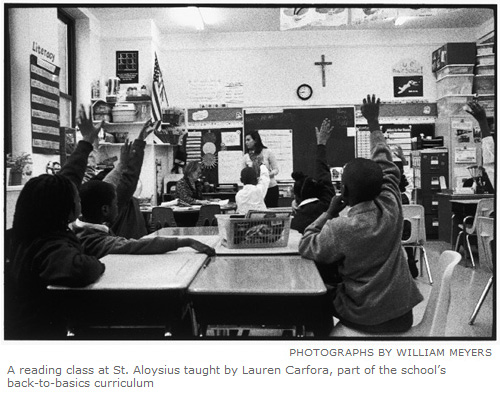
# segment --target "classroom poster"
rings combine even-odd
[[[32,143],[33,153],[48,154],[58,154],[60,150],[60,121],[59,98],[59,76],[60,68],[34,55],[30,55],[31,116],[32,136]]]
[[[235,151],[231,150],[224,150],[218,152],[218,178],[219,184],[232,184],[240,182],[240,174],[242,166],[243,152],[240,150]]]
[[[401,97],[423,97],[423,76],[417,75],[411,76],[394,76],[393,79],[394,97],[398,98]]]
[[[276,178],[278,181],[291,180],[291,175],[293,171],[293,137],[292,130],[284,129],[282,130],[276,129],[274,130],[258,130],[259,133],[264,144],[275,156],[279,169],[279,173]]]
[[[120,84],[133,84],[139,82],[138,78],[139,72],[139,51],[116,51],[116,75],[120,80]]]

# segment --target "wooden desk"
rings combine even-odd
[[[217,256],[205,265],[188,288],[188,295],[192,301],[197,320],[200,326],[200,334],[204,335],[208,325],[265,325],[270,326],[293,325],[300,331],[305,325],[316,323],[320,316],[320,301],[326,293],[326,289],[313,261],[296,256],[274,256],[270,257],[258,256],[223,257]]]
[[[70,327],[77,338],[94,335],[92,331],[106,329],[107,332],[121,328],[138,329],[155,329],[157,338],[169,335],[185,336],[192,334],[191,325],[182,325],[187,309],[185,298],[186,289],[206,261],[208,256],[196,252],[189,248],[182,248],[185,250],[154,255],[107,255],[100,260],[106,265],[106,270],[100,279],[91,285],[81,288],[74,288],[59,286],[48,286],[51,293],[67,303],[66,310]],[[115,338],[114,333],[101,334],[97,337]],[[129,338],[130,334],[124,337]]]
[[[453,213],[452,208],[452,201],[461,200],[477,200],[484,198],[492,198],[496,195],[490,194],[465,194],[443,193],[437,193],[438,201],[438,216],[439,228],[438,226],[439,240],[447,242],[452,242],[452,232],[451,234],[452,224],[452,217]],[[474,215],[475,207],[473,206],[473,210],[472,214],[464,214],[467,215]],[[457,231],[454,229],[453,236],[456,236]],[[466,211],[470,213],[470,208]]]

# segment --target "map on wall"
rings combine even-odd
[[[33,153],[48,154],[59,154],[60,140],[59,79],[60,68],[34,55],[30,55],[31,117],[32,143]]]

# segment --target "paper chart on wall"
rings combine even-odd
[[[242,166],[243,153],[240,150],[236,151],[232,151],[227,150],[223,151],[218,151],[218,178],[219,184],[231,184],[240,182],[240,174]]]
[[[223,145],[227,147],[234,146],[240,146],[241,144],[241,131],[237,130],[239,131],[229,131],[221,132],[221,145]]]
[[[292,130],[288,129],[278,129],[274,130],[258,130],[263,143],[275,156],[277,163],[278,163],[279,173],[275,178],[280,181],[285,180],[291,180],[291,175],[293,171],[293,137]]]

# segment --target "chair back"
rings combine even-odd
[[[494,219],[487,217],[478,217],[477,226],[477,235],[478,245],[479,263],[482,265],[487,267],[493,272],[493,261],[492,242],[494,239]]]
[[[166,184],[166,192],[167,194],[171,194],[172,192],[172,187],[176,186],[177,182],[178,181],[168,181]],[[174,190],[175,192],[175,189]]]
[[[217,214],[221,214],[221,210],[220,205],[216,204],[210,204],[206,205],[201,205],[199,216],[197,221],[196,226],[217,226],[217,220],[215,216]]]
[[[494,210],[494,198],[484,198],[478,201],[473,223],[471,227],[467,227],[466,230],[467,234],[473,234],[476,232],[477,224],[478,217],[490,217]]]
[[[165,227],[176,227],[177,225],[175,221],[173,210],[171,208],[158,206],[152,208],[151,227],[153,231],[158,230]]]
[[[411,232],[410,236],[406,239],[402,239],[402,245],[423,245],[426,241],[425,216],[425,210],[422,205],[403,205],[403,219],[409,221],[411,225]]]
[[[460,254],[454,251],[449,250],[444,252],[439,256],[438,265],[440,269],[444,268],[444,272],[442,277],[437,299],[435,304],[428,302],[421,322],[414,326],[406,332],[398,333],[365,333],[350,328],[340,323],[334,327],[330,337],[386,337],[390,336],[403,337],[423,337],[430,336],[434,337],[441,336],[445,336],[445,332],[448,314],[451,301],[451,280],[453,272],[456,266],[462,258]]]

